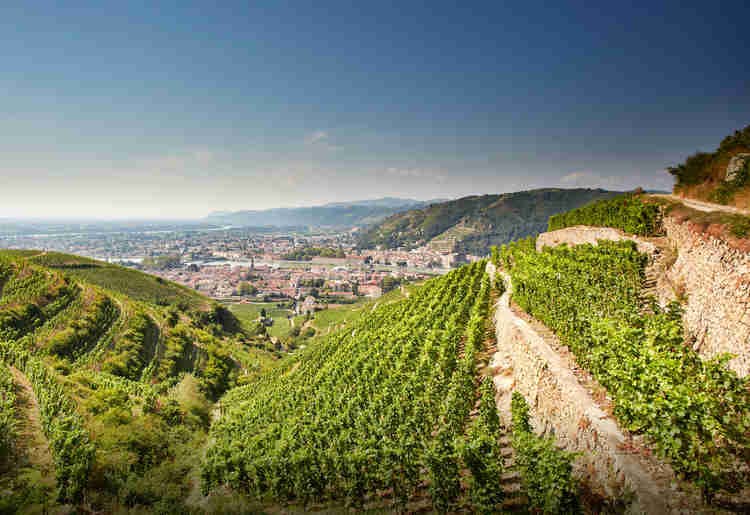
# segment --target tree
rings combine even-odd
[[[239,283],[238,287],[238,291],[239,295],[244,296],[253,295],[257,292],[257,288],[248,282],[244,281]]]
[[[390,291],[399,286],[400,282],[398,278],[389,275],[383,278],[381,282],[381,287],[384,293]]]

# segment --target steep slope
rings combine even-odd
[[[614,487],[632,491],[647,505],[666,503],[658,512],[715,511],[716,507],[744,511],[750,484],[748,453],[750,446],[750,386],[747,376],[746,308],[748,301],[746,252],[730,248],[717,231],[710,236],[691,230],[693,223],[675,219],[671,212],[646,195],[624,195],[551,218],[550,232],[503,247],[495,258],[507,282],[513,287],[512,302],[498,307],[498,354],[495,361],[498,387],[513,388],[538,401],[533,409],[536,428],[553,431],[568,450],[584,452],[577,461],[579,473],[605,491]],[[632,450],[632,456],[621,456],[623,446]],[[712,508],[701,507],[700,493]],[[604,413],[589,420],[590,414],[599,409]],[[639,472],[638,459],[650,472]],[[609,481],[618,476],[619,486]],[[567,410],[558,409],[563,401]]]
[[[724,138],[715,152],[697,152],[689,157],[681,164],[668,168],[668,172],[676,178],[674,193],[681,196],[733,206],[745,209],[750,208],[750,125]]]
[[[83,258],[58,253],[0,251],[0,367],[9,367],[24,387],[16,397],[33,406],[38,418],[36,438],[49,442],[53,473],[30,460],[26,469],[0,463],[0,488],[10,484],[12,495],[4,496],[2,508],[12,512],[37,504],[86,502],[94,510],[114,511],[118,506],[138,506],[178,512],[190,486],[186,481],[207,432],[211,403],[236,382],[236,378],[256,363],[243,363],[244,349],[253,343],[229,311],[190,290],[135,271]],[[24,410],[16,409],[12,426],[27,427]],[[50,484],[58,486],[50,493]]]
[[[292,503],[291,511],[304,506],[334,511],[343,507],[383,511],[496,513],[503,509],[553,512],[574,510],[577,502],[575,482],[570,478],[570,454],[558,451],[551,439],[539,439],[522,424],[513,428],[512,446],[509,428],[501,428],[492,384],[487,377],[487,361],[493,346],[487,313],[496,292],[485,272],[486,261],[478,261],[425,283],[403,299],[373,306],[343,329],[328,335],[257,382],[231,391],[221,400],[222,416],[212,425],[211,440],[202,469],[203,489],[215,496],[227,491],[242,492],[259,502],[258,511],[274,503]],[[538,468],[537,461],[550,464]]]
[[[360,248],[373,248],[379,246],[387,248],[406,247],[411,248],[428,244],[441,250],[464,252],[482,255],[487,254],[491,246],[501,244],[544,231],[550,216],[582,205],[592,201],[612,196],[616,193],[598,189],[539,189],[535,190],[497,195],[472,196],[440,203],[394,215],[364,232],[360,240]]]

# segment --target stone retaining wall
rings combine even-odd
[[[671,513],[700,511],[700,499],[695,491],[679,491],[672,486],[675,480],[671,467],[629,449],[634,447],[613,418],[604,411],[574,373],[575,364],[570,357],[562,356],[527,322],[515,314],[509,303],[510,292],[506,291],[498,302],[495,315],[497,350],[491,362],[498,399],[498,407],[505,423],[509,423],[511,391],[517,390],[526,398],[531,409],[532,422],[537,433],[553,434],[558,444],[568,450],[581,453],[575,462],[574,473],[592,490],[609,499],[630,499],[629,513]]]
[[[693,230],[689,222],[680,222],[668,216],[664,219],[665,238],[644,238],[628,235],[619,230],[611,228],[576,226],[540,234],[536,241],[536,249],[563,244],[574,245],[587,243],[596,244],[597,240],[635,241],[639,250],[652,256],[650,266],[656,277],[657,284],[654,293],[662,307],[675,298],[680,301],[684,309],[683,320],[688,342],[701,356],[712,358],[728,352],[734,356],[727,365],[742,377],[750,375],[750,254],[732,247],[726,242],[714,236]]]
[[[655,244],[643,238],[626,234],[622,231],[617,229],[605,227],[579,226],[573,226],[540,234],[536,240],[536,250],[539,251],[545,246],[554,247],[561,244],[577,245],[586,243],[596,245],[599,240],[622,241],[627,240],[635,242],[640,253],[653,254],[657,249]]]
[[[676,250],[677,259],[666,271],[666,276],[679,290],[684,302],[684,323],[690,343],[697,352],[706,357],[714,357],[728,352],[735,356],[729,363],[729,367],[744,377],[750,375],[750,254],[730,247],[726,242],[713,236],[693,230],[688,222],[680,222],[670,217],[665,217],[664,226],[669,244]]]

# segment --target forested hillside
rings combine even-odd
[[[617,193],[597,189],[540,189],[496,195],[473,196],[440,203],[394,215],[364,232],[360,239],[360,248],[373,248],[379,246],[386,248],[406,247],[410,248],[428,244],[442,249],[479,255],[486,255],[492,245],[498,245],[545,231],[547,227],[549,217],[603,198],[609,198]]]
[[[28,251],[1,251],[0,256],[0,493],[0,513],[54,504],[75,504],[109,512],[118,506],[143,506],[175,512],[185,499],[190,484],[185,478],[192,470],[209,425],[211,404],[248,372],[258,372],[252,355],[267,352],[253,347],[254,342],[229,311],[190,290],[129,269],[69,255]]]

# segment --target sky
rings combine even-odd
[[[466,2],[464,6],[439,2],[124,2],[28,2],[0,5],[0,217],[67,218],[198,218],[214,210],[260,209],[392,196],[425,199],[505,192],[540,187],[671,188],[671,177],[663,171],[697,150],[712,151],[724,136],[750,123],[749,2],[541,2]]]

